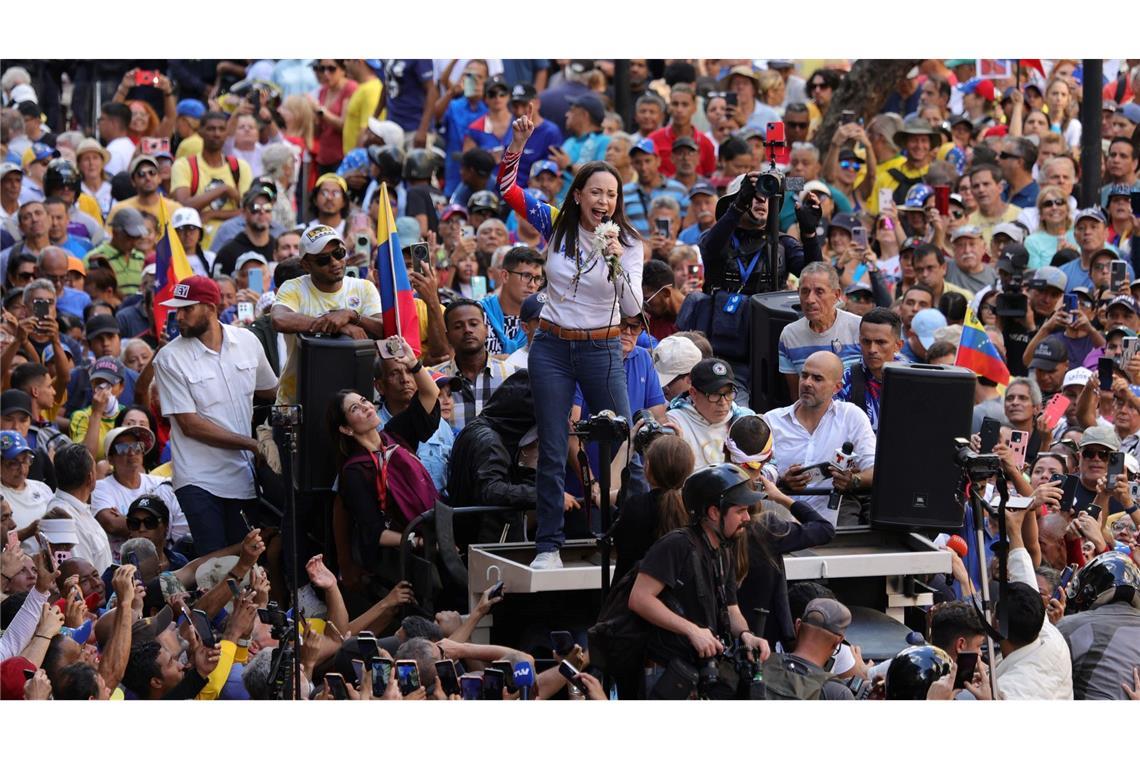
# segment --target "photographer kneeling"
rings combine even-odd
[[[735,665],[722,654],[737,641],[748,650],[758,650],[761,662],[771,654],[767,642],[752,634],[736,602],[736,577],[732,543],[742,535],[749,518],[749,508],[763,497],[753,489],[746,473],[736,465],[722,464],[698,469],[686,481],[682,490],[685,507],[690,516],[690,526],[665,535],[652,546],[641,563],[629,599],[629,609],[651,625],[647,646],[646,691],[652,699],[688,699],[699,683],[703,697],[734,698],[738,680]]]

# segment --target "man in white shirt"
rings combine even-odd
[[[53,456],[58,487],[48,506],[50,510],[58,507],[71,517],[76,535],[73,556],[89,561],[100,575],[114,562],[107,534],[95,517],[89,502],[97,483],[95,462],[89,451],[81,444],[68,443],[61,447]]]
[[[834,489],[847,494],[870,489],[874,473],[876,438],[866,414],[857,405],[832,399],[842,386],[843,363],[834,353],[822,351],[807,357],[799,376],[799,400],[790,406],[772,410],[765,415],[774,437],[773,462],[781,475],[781,484],[795,491],[808,486]],[[845,469],[830,467],[827,478],[815,465],[836,461],[836,452],[847,442],[854,444],[852,465]],[[828,498],[824,496],[805,496],[801,498],[834,524],[838,522],[839,510],[827,508]],[[857,516],[844,513],[844,523]]]
[[[110,102],[103,105],[97,121],[99,134],[111,156],[105,167],[106,173],[111,176],[128,169],[136,148],[129,136],[129,126],[131,119],[131,110],[125,103]]]
[[[175,285],[174,297],[161,304],[176,311],[180,336],[160,349],[153,360],[162,413],[170,418],[175,492],[190,526],[199,555],[241,542],[249,531],[242,510],[256,504],[254,469],[258,443],[251,435],[253,397],[269,400],[276,397],[277,379],[256,337],[248,330],[221,324],[217,318],[222,298],[217,283],[197,274]]]

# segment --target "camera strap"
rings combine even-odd
[[[699,536],[705,550],[711,553],[713,573],[713,595],[708,593],[699,550],[693,553],[693,562],[698,594],[706,605],[706,614],[711,613],[708,623],[716,628],[715,632],[719,637],[731,640],[731,628],[727,612],[727,602],[724,591],[723,551],[713,548],[703,529],[698,527]],[[715,608],[709,611],[705,600],[711,598],[715,601]]]

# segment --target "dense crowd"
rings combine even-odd
[[[3,699],[676,699],[1140,699],[1140,276],[1140,61],[1105,61],[1099,146],[1083,138],[1081,62],[1021,60],[995,78],[971,60],[925,60],[903,74],[882,104],[844,92],[850,63],[805,70],[793,60],[324,60],[6,61],[0,80],[0,270],[3,274],[2,557]],[[876,455],[886,364],[964,365],[977,371],[970,446],[995,460],[1013,496],[976,481],[960,528],[932,536],[953,570],[927,578],[935,599],[906,649],[878,664],[863,659],[850,608],[823,582],[787,582],[783,557],[869,524]],[[483,643],[487,617],[513,590],[494,585],[469,605],[462,567],[470,545],[533,540],[533,571],[559,571],[566,540],[596,537],[611,520],[617,567],[600,617],[560,631],[545,624],[508,632],[510,646]],[[301,380],[302,335],[374,342],[373,386],[316,397]],[[753,353],[751,295],[795,290],[800,317],[784,327],[771,357],[791,404],[763,403]],[[285,412],[298,405],[336,460],[332,491],[298,492],[291,507]],[[498,507],[456,515],[449,532],[414,527],[434,507]],[[1082,154],[1100,155],[1100,192],[1081,196]],[[614,462],[603,462],[597,439],[615,430]]]

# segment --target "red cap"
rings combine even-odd
[[[26,680],[23,670],[37,670],[36,664],[23,657],[18,656],[5,659],[0,667],[0,699],[7,700],[24,700],[24,688]]]
[[[975,92],[986,100],[991,102],[995,100],[996,95],[994,85],[991,79],[983,79],[975,86]]]
[[[171,308],[180,308],[201,303],[217,305],[221,304],[221,294],[218,285],[210,278],[200,275],[195,275],[184,279],[177,284],[174,289],[173,298],[163,301],[160,305]]]

